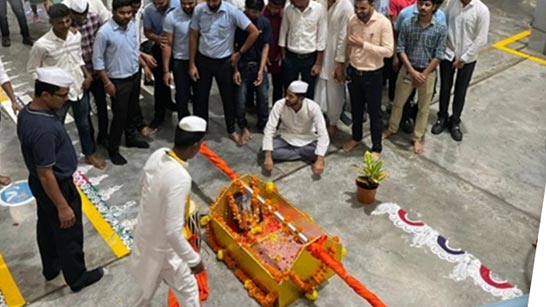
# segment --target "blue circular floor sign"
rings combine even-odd
[[[34,198],[31,191],[29,186],[27,180],[21,180],[13,183],[5,187],[0,190],[0,205],[10,207],[24,205],[32,201]]]

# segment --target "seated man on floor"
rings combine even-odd
[[[308,84],[298,80],[291,83],[287,90],[287,93],[285,98],[276,102],[271,110],[264,132],[263,144],[262,147],[265,154],[264,171],[271,172],[273,168],[273,161],[286,161],[303,160],[307,162],[314,162],[313,171],[315,175],[319,175],[323,172],[324,166],[324,157],[329,145],[329,139],[324,118],[319,105],[315,102],[305,97],[308,88]],[[278,127],[279,136],[275,136]]]

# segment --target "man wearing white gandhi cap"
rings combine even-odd
[[[138,218],[134,233],[134,245],[129,262],[129,266],[139,286],[139,296],[133,306],[149,306],[152,299],[162,279],[173,291],[181,307],[200,307],[198,287],[194,274],[200,273],[204,268],[200,255],[192,247],[183,234],[185,215],[190,204],[191,177],[189,173],[187,160],[191,159],[198,153],[208,125],[205,120],[196,116],[187,116],[180,121],[174,135],[174,145],[173,149],[162,148],[154,152],[149,158],[144,166],[141,178],[141,194]]]
[[[101,279],[103,275],[101,267],[87,272],[83,250],[82,206],[80,198],[72,177],[77,167],[77,157],[71,140],[55,111],[67,101],[70,87],[74,81],[72,75],[57,67],[38,67],[37,71],[38,79],[35,83],[35,97],[19,114],[17,124],[17,132],[24,160],[29,173],[28,183],[37,203],[37,240],[43,268],[42,273],[47,281],[53,280],[61,273],[73,292],[77,292]]]
[[[329,139],[324,118],[320,108],[317,103],[305,97],[308,88],[308,84],[302,81],[297,80],[292,82],[288,87],[286,97],[276,102],[271,110],[268,121],[264,130],[264,135],[262,148],[265,153],[264,170],[271,173],[273,166],[273,161],[283,161],[302,160],[310,162],[314,162],[313,167],[313,171],[315,175],[320,175],[324,168],[324,159],[329,143]],[[279,135],[275,136],[278,128]]]

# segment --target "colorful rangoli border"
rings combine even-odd
[[[489,268],[482,264],[480,260],[473,255],[461,249],[455,248],[450,246],[447,239],[431,227],[421,221],[409,219],[406,211],[396,204],[392,203],[382,203],[374,210],[373,215],[382,215],[387,214],[395,226],[408,233],[413,234],[412,247],[420,247],[427,246],[431,252],[443,260],[456,264],[449,277],[457,281],[462,281],[469,277],[473,280],[474,284],[480,287],[485,291],[504,300],[522,296],[523,292],[514,285],[506,281],[499,281],[493,277],[494,273]]]

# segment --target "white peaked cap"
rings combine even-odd
[[[82,14],[86,12],[88,10],[89,2],[88,0],[74,0],[70,1],[70,6],[69,8],[77,13]]]
[[[42,82],[60,87],[67,88],[71,86],[75,82],[72,76],[64,70],[60,68],[56,67],[39,67],[35,69],[38,76],[38,80]]]
[[[298,80],[294,81],[289,85],[288,90],[289,91],[296,94],[304,94],[306,93],[308,88],[308,84],[306,82]]]
[[[207,127],[207,123],[203,118],[196,116],[190,115],[192,116],[187,116],[180,120],[179,124],[178,125],[181,130],[189,132],[206,132]]]

